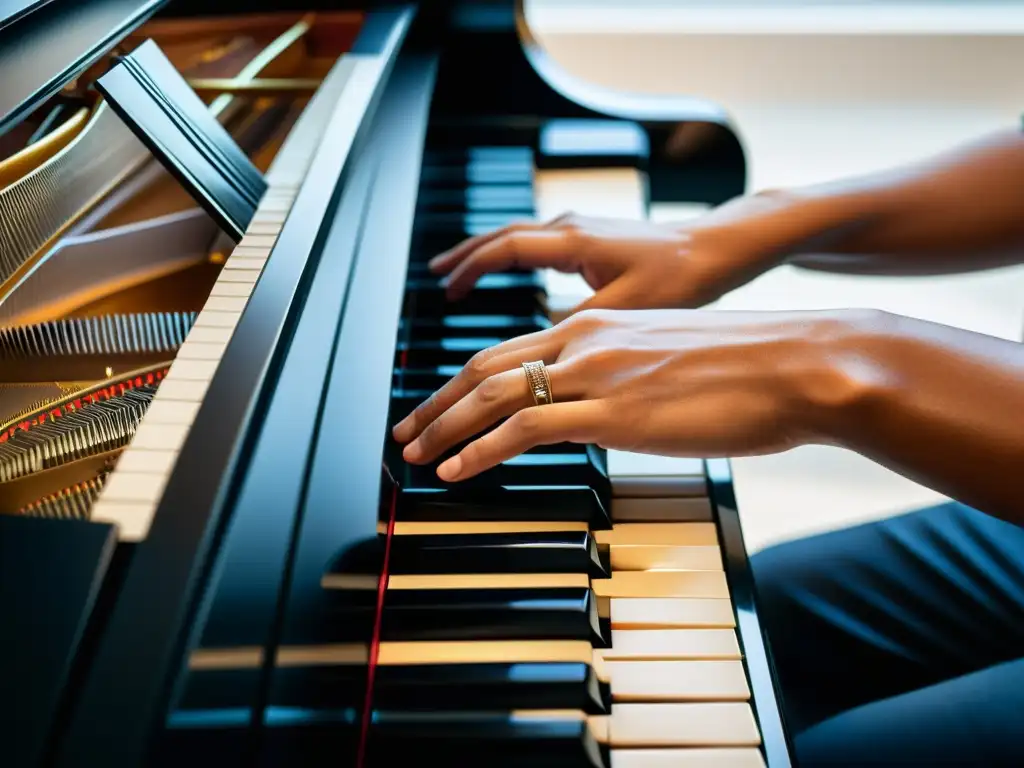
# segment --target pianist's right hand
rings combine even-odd
[[[756,195],[740,198],[718,208],[695,223],[684,227],[640,221],[596,218],[567,214],[546,223],[523,222],[468,240],[431,260],[430,267],[435,273],[447,275],[447,296],[455,301],[467,294],[484,274],[511,269],[551,268],[581,275],[597,293],[574,309],[691,308],[705,305],[777,264],[782,252],[762,236],[746,236],[760,217],[783,204],[781,195]]]
[[[919,275],[964,272],[1024,262],[1024,152],[1024,132],[1006,131],[907,167],[809,187],[740,197],[691,222],[678,226],[566,215],[547,223],[524,223],[470,239],[431,261],[432,270],[448,276],[448,294],[454,300],[466,294],[483,274],[513,268],[550,268],[582,275],[597,293],[575,310],[693,308],[707,304],[781,263],[808,269],[858,274]]]

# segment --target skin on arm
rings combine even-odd
[[[437,471],[443,481],[463,480],[538,445],[570,441],[639,452],[698,457],[761,455],[811,443],[839,445],[863,454],[927,486],[1001,518],[1024,525],[1024,485],[1018,479],[1024,463],[1024,345],[874,311],[767,313],[658,310],[580,313],[549,330],[512,340],[480,353],[460,373],[393,430],[408,462],[422,465],[444,458]],[[520,364],[533,360],[546,361],[556,403],[534,407]],[[445,457],[451,447],[476,436],[458,455]]]

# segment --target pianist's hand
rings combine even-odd
[[[410,463],[425,464],[508,416],[500,426],[474,441],[438,467],[438,476],[447,481],[466,479],[538,445],[569,441],[638,452],[697,457],[735,456],[776,452],[808,442],[829,439],[826,424],[835,404],[844,402],[858,379],[842,371],[847,361],[857,363],[858,355],[839,352],[860,347],[836,343],[855,338],[864,316],[856,312],[751,313],[678,310],[598,311],[579,313],[548,330],[513,339],[477,354],[464,369],[394,429],[395,439],[406,444],[403,455]],[[535,407],[520,364],[536,360],[547,363],[555,403]]]
[[[573,311],[598,308],[619,309],[698,307],[715,300],[778,263],[780,255],[761,248],[759,238],[745,234],[753,228],[734,226],[741,221],[746,222],[776,203],[770,196],[753,195],[733,200],[687,226],[657,224],[644,221],[591,218],[568,214],[547,223],[522,223],[469,239],[429,262],[434,273],[447,275],[448,297],[455,301],[467,294],[482,275],[514,268],[548,268],[581,275],[596,293]]]

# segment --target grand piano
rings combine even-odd
[[[643,181],[639,203],[719,203],[745,191],[744,151],[720,108],[696,98],[656,99],[606,92],[559,71],[532,36],[520,1],[456,0],[399,4],[201,0],[23,0],[4,4],[0,36],[0,609],[0,749],[4,766],[393,766],[435,759],[452,766],[588,766],[594,768],[777,768],[794,764],[726,460],[645,457],[580,445],[546,445],[456,487],[402,462],[389,428],[483,347],[554,322],[556,302],[542,274],[518,271],[488,276],[467,299],[449,304],[425,261],[468,236],[536,215],[536,181],[543,173],[630,168]]]

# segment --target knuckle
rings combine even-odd
[[[521,434],[532,435],[539,432],[543,423],[543,415],[538,408],[530,408],[519,412],[513,417],[515,430]]]
[[[598,348],[589,349],[579,354],[576,359],[576,363],[585,369],[604,369],[615,363],[618,356],[617,350],[605,347],[596,347]]]
[[[494,404],[499,403],[504,399],[506,390],[505,384],[500,378],[492,376],[485,379],[480,383],[476,389],[476,395],[479,401],[484,404]]]
[[[490,359],[488,355],[482,352],[478,352],[467,362],[463,370],[466,377],[474,384],[479,384],[488,378],[489,365]]]
[[[606,323],[610,312],[607,310],[595,308],[588,308],[575,313],[568,318],[565,322],[574,330],[582,331],[594,329]]]

